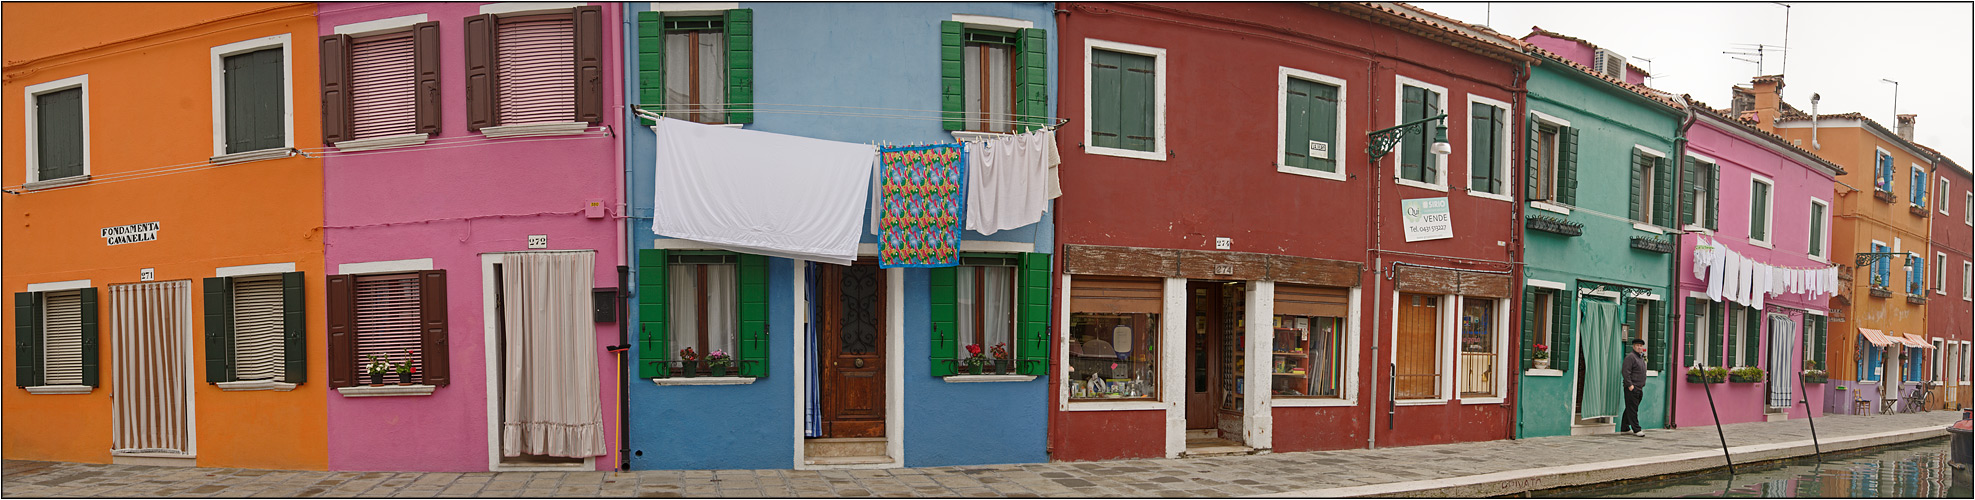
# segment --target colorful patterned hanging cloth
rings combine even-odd
[[[964,224],[965,156],[963,147],[958,144],[880,148],[879,217],[880,267],[948,267],[957,265],[962,228]]]

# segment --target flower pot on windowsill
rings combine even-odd
[[[417,385],[408,376],[402,374],[397,385],[404,386]]]
[[[1805,384],[1822,384],[1828,382],[1828,375],[1822,371],[1814,370],[1808,370],[1803,372],[1802,381]]]
[[[1702,383],[1713,384],[1718,384],[1723,382],[1719,379],[1711,380],[1706,380],[1703,375],[1689,374],[1685,377],[1688,383],[1694,383],[1698,384]]]
[[[966,365],[967,369],[966,375],[982,375],[984,370],[985,365],[980,363],[970,363]]]
[[[1917,205],[1910,205],[1909,208],[1911,214],[1924,218],[1929,216],[1929,209],[1923,206]]]
[[[710,375],[713,377],[724,377],[728,375],[729,370],[729,366],[724,364],[717,365],[713,365],[709,367]]]
[[[1013,373],[1010,360],[1004,359],[997,359],[993,361],[993,373],[998,374],[1011,374]]]
[[[1883,298],[1889,298],[1892,294],[1889,289],[1877,287],[1873,287],[1869,292],[1872,297]]]
[[[384,386],[384,374],[380,372],[368,373],[369,379],[369,385],[374,386]]]
[[[1747,368],[1729,371],[1729,381],[1732,383],[1755,383],[1764,381],[1764,373],[1761,369]]]
[[[685,378],[694,378],[697,374],[698,363],[695,361],[682,361],[678,370],[672,374],[676,377]]]
[[[1550,363],[1550,359],[1546,358],[1538,358],[1533,360],[1533,364],[1535,369],[1549,369]]]
[[[1913,293],[1906,296],[1906,301],[1911,304],[1917,304],[1915,305],[1925,304],[1927,300],[1924,293]]]
[[[1880,201],[1890,203],[1896,201],[1897,197],[1893,193],[1886,191],[1874,190],[1874,198]]]

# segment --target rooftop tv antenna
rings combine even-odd
[[[1753,56],[1754,60],[1742,57],[1730,57],[1739,61],[1754,63],[1757,65],[1757,75],[1762,75],[1767,53],[1771,52],[1786,53],[1788,48],[1782,46],[1763,44],[1733,44],[1736,50],[1730,51],[1725,51],[1721,53],[1733,56]]]

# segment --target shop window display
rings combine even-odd
[[[1274,322],[1274,337],[1272,347],[1272,395],[1279,396],[1340,397],[1344,370],[1342,324],[1341,318],[1276,315]]]
[[[1065,380],[1072,400],[1158,399],[1158,354],[1157,347],[1159,315],[1151,313],[1072,313],[1070,322],[1068,347],[1069,373]]]

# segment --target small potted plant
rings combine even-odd
[[[1534,365],[1536,369],[1548,369],[1550,364],[1550,354],[1546,345],[1540,344],[1534,345]]]
[[[392,366],[387,355],[371,354],[367,356],[367,362],[365,366],[365,373],[368,375],[370,386],[383,386],[386,373],[390,372]]]
[[[1727,379],[1729,372],[1726,368],[1717,367],[1711,368],[1702,368],[1697,367],[1688,369],[1687,376],[1688,383],[1697,383],[1716,384],[1724,382]]]
[[[729,368],[733,363],[733,359],[731,355],[721,350],[714,350],[707,355],[706,359],[711,375],[715,377],[723,377],[727,375]]]
[[[984,356],[981,344],[970,344],[965,347],[970,356],[965,361],[968,368],[968,374],[973,375],[978,375],[982,374],[983,368],[989,364],[989,360]]]
[[[1013,370],[1011,364],[1010,353],[1006,343],[997,343],[989,350],[993,358],[994,372],[1001,374],[1012,374]]]
[[[681,361],[679,371],[673,375],[680,377],[687,378],[695,377],[697,372],[699,356],[693,348],[689,347],[679,351]]]
[[[1742,367],[1729,371],[1729,377],[1731,383],[1754,383],[1763,381],[1765,371],[1756,367]]]

